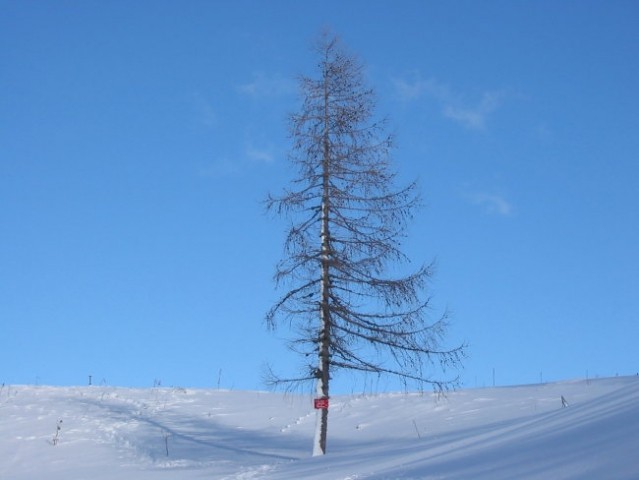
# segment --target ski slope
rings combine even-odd
[[[618,377],[524,386],[462,390],[442,398],[429,394],[388,394],[334,397],[330,403],[328,456],[310,457],[315,418],[311,396],[274,393],[169,388],[135,389],[104,386],[83,387],[3,386],[0,390],[0,480],[87,480],[316,479],[328,480],[453,479],[458,480],[547,479],[639,479],[639,377]],[[569,405],[562,407],[562,395]]]

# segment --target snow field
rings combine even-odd
[[[334,397],[330,402],[328,454],[324,457],[310,457],[316,417],[311,396],[275,393],[163,388],[141,389],[94,387],[3,386],[0,390],[0,480],[45,479],[49,480],[174,479],[318,479],[326,480],[455,479],[490,480],[507,479],[638,479],[639,471],[639,377],[615,378],[512,387],[465,390],[449,393],[445,398],[430,394],[406,393]],[[563,409],[562,396],[570,403]]]

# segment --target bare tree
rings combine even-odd
[[[392,137],[384,133],[384,122],[374,118],[374,92],[363,84],[363,65],[344,49],[337,38],[325,34],[318,43],[319,78],[301,77],[300,83],[303,102],[299,112],[290,116],[290,131],[292,142],[291,160],[298,170],[298,175],[280,196],[268,196],[268,209],[292,220],[286,239],[284,259],[278,264],[275,279],[279,287],[286,287],[287,291],[266,315],[270,329],[283,322],[289,323],[295,334],[289,345],[301,358],[309,360],[299,378],[280,378],[271,373],[270,379],[273,384],[315,381],[318,398],[324,400],[319,406],[313,455],[326,453],[329,383],[333,370],[344,369],[398,377],[405,381],[413,381],[421,387],[427,384],[442,392],[457,381],[432,379],[429,371],[434,363],[457,366],[463,355],[463,346],[447,350],[440,346],[447,324],[446,314],[434,322],[428,316],[429,302],[421,298],[432,271],[428,264],[413,273],[395,278],[387,273],[391,264],[403,264],[409,260],[399,249],[406,225],[419,201],[416,183],[394,189],[395,175],[389,166]]]

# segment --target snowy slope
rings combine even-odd
[[[329,425],[329,455],[317,459],[310,456],[315,417],[311,397],[270,393],[166,388],[140,389],[88,387],[3,386],[0,390],[0,480],[10,480],[215,479],[330,479],[341,480],[424,479],[487,480],[510,479],[639,479],[639,376],[503,388],[466,390],[450,393],[446,398],[417,394],[389,394],[332,398]],[[570,404],[562,409],[561,396]]]

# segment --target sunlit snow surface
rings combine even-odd
[[[274,393],[165,388],[133,389],[102,386],[85,387],[3,386],[0,391],[0,480],[231,479],[320,479],[324,480],[441,479],[495,480],[502,479],[639,479],[639,377],[615,378],[513,387],[466,390],[450,393],[444,399],[430,394],[388,394],[333,397],[330,403],[328,456],[311,458],[315,418],[312,397]],[[561,396],[570,404],[563,409]]]

